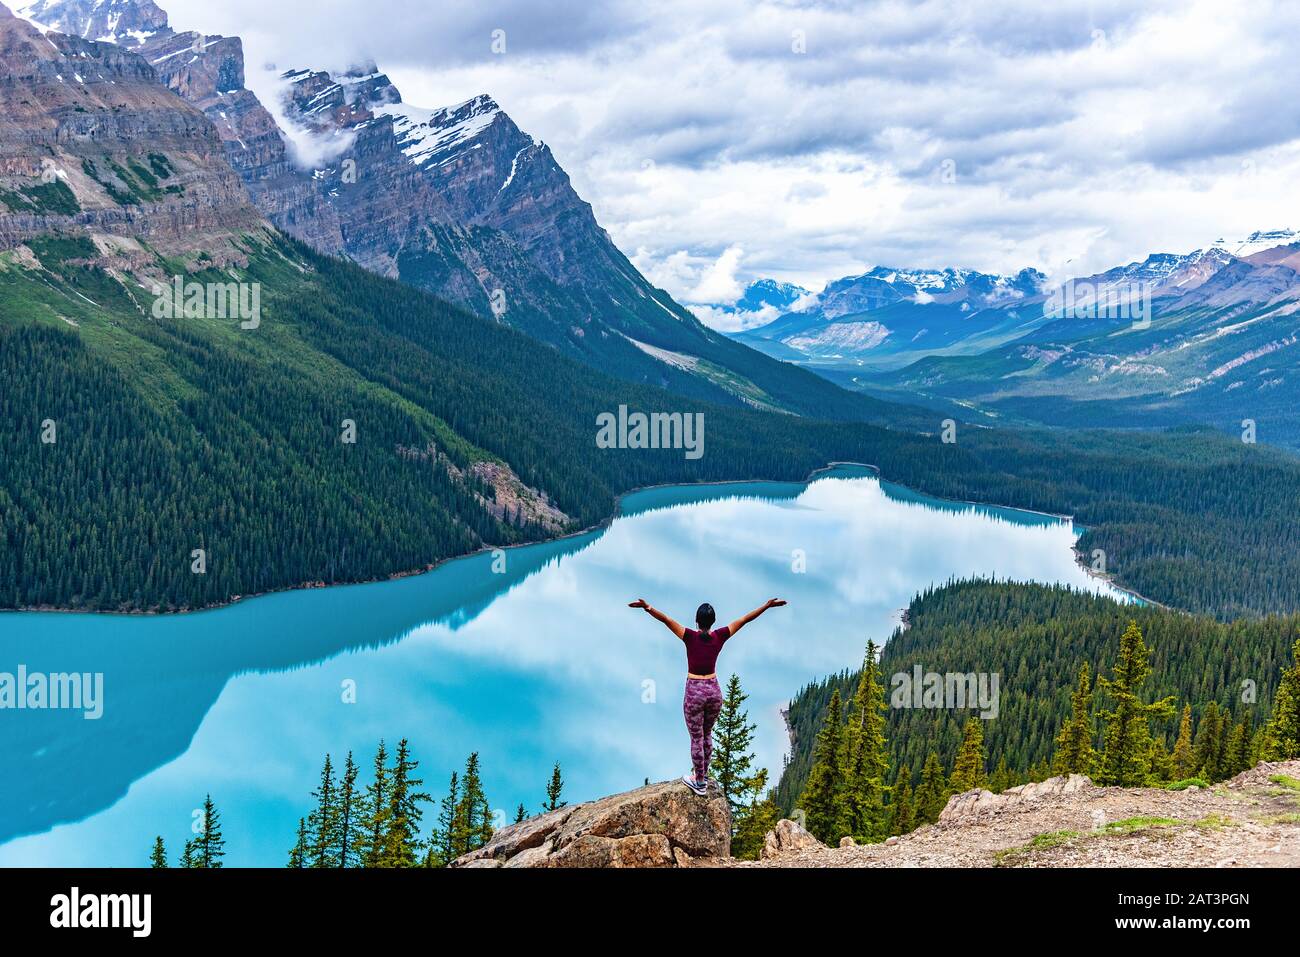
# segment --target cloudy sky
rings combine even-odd
[[[547,142],[618,244],[651,279],[687,303],[730,303],[750,279],[770,276],[818,290],[825,282],[881,264],[902,267],[960,266],[1003,273],[1034,265],[1052,276],[1080,275],[1160,251],[1186,251],[1262,229],[1300,226],[1300,55],[1300,4],[1254,0],[1199,2],[860,2],[777,0],[552,0],[274,0],[160,0],[176,28],[243,35],[251,74],[264,64],[329,68],[373,56],[413,104],[436,107],[490,92],[522,128]]]

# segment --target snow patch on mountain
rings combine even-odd
[[[454,106],[430,110],[399,103],[380,104],[371,107],[376,114],[391,117],[402,152],[416,165],[424,167],[439,165],[459,148],[484,132],[501,113],[501,109],[491,97],[484,94]]]
[[[512,159],[510,170],[502,186],[498,189],[498,193],[504,192],[514,180],[517,170],[519,158],[525,151],[529,147],[524,147],[517,151]]]
[[[100,42],[109,42],[128,48],[134,48],[161,32],[169,32],[166,14],[150,0],[32,0],[13,7],[17,16],[26,20],[42,32],[54,31]]]
[[[1275,247],[1300,242],[1300,232],[1287,228],[1255,231],[1243,239],[1230,240],[1218,239],[1214,245],[1230,251],[1232,255],[1241,258]]]

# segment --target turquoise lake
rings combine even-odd
[[[888,639],[909,599],[930,584],[971,576],[1060,583],[1119,596],[1077,565],[1072,549],[1078,531],[1067,520],[1013,510],[942,502],[881,481],[865,467],[838,467],[807,483],[752,483],[649,490],[630,495],[609,527],[577,537],[507,551],[503,570],[488,553],[450,562],[427,574],[380,583],[278,593],[199,613],[164,617],[43,613],[0,613],[0,673],[103,672],[103,716],[87,721],[80,711],[0,710],[0,865],[144,866],[155,835],[162,835],[173,857],[190,834],[193,813],[209,791],[223,816],[228,865],[283,866],[327,751],[339,766],[350,749],[366,775],[378,739],[409,738],[428,791],[437,799],[471,750],[480,752],[488,796],[504,822],[520,802],[536,812],[553,762],[561,761],[570,802],[681,775],[689,766],[688,741],[680,710],[686,657],[669,631],[625,604],[641,596],[685,622],[701,601],[710,601],[724,623],[773,596],[788,599],[725,646],[719,677],[741,676],[761,762],[778,775],[787,743],[780,709],[806,682],[860,663],[867,639]]]

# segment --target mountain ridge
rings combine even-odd
[[[960,355],[928,355],[901,367],[857,370],[837,378],[876,396],[964,411],[985,417],[1073,426],[1162,427],[1191,421],[1209,424],[1230,432],[1290,446],[1300,446],[1300,347],[1296,315],[1300,312],[1300,245],[1293,242],[1238,257],[1217,246],[1186,255],[1158,254],[1077,281],[1044,307],[1044,317],[1020,336]],[[1258,232],[1254,237],[1290,238],[1287,231]]]

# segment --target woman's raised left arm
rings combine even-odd
[[[785,600],[773,598],[763,605],[731,623],[729,627],[730,636],[734,637],[737,632],[747,624],[757,618],[770,608],[781,607],[787,604]]]

